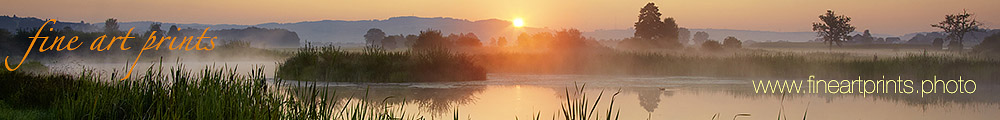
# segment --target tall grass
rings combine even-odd
[[[486,72],[483,68],[475,64],[471,57],[441,49],[408,51],[404,52],[389,52],[376,47],[366,47],[362,52],[352,52],[341,50],[332,46],[318,47],[307,46],[299,50],[290,58],[279,64],[276,77],[284,79],[311,81],[361,82],[420,82],[484,80]]]
[[[1000,60],[993,58],[968,55],[913,54],[893,56],[857,56],[853,54],[833,53],[799,53],[764,51],[743,51],[722,55],[695,55],[657,52],[615,51],[597,51],[568,54],[562,53],[484,53],[475,55],[482,65],[491,72],[510,73],[559,74],[592,74],[690,76],[747,77],[754,78],[802,78],[811,75],[826,77],[848,78],[861,76],[866,79],[880,79],[884,75],[887,79],[899,76],[906,78],[919,79],[930,78],[935,75],[939,76],[958,77],[978,79],[995,79],[1000,78],[1000,69]]]
[[[381,120],[418,119],[422,116],[405,114],[402,110],[379,107],[375,104],[393,104],[389,102],[347,102],[342,104],[324,99],[337,94],[327,92],[326,88],[317,87],[315,83],[287,86],[280,80],[266,80],[261,67],[256,67],[251,72],[243,74],[237,73],[235,68],[206,68],[197,72],[186,70],[182,66],[172,68],[168,71],[158,70],[145,72],[145,75],[133,75],[133,78],[119,81],[120,74],[111,74],[107,76],[89,71],[82,72],[79,76],[61,75],[38,75],[19,72],[0,72],[0,110],[0,117],[17,116],[13,118],[36,119],[328,119],[359,120]],[[289,87],[304,87],[307,89],[289,89]],[[7,113],[20,113],[20,115],[13,115]]]
[[[561,113],[564,119],[565,120],[582,120],[601,119],[601,113],[597,111],[598,105],[601,101],[600,101],[604,94],[604,90],[600,92],[595,100],[591,103],[584,92],[586,85],[578,87],[574,86],[573,94],[571,95],[568,89],[565,91],[566,99],[565,103],[561,107]],[[614,108],[614,103],[615,99],[620,92],[620,90],[612,95],[611,94],[611,99],[607,109],[604,118],[606,120],[618,120],[620,113],[620,108],[616,112]],[[571,99],[575,97],[577,99]]]

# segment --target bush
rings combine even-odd
[[[705,51],[721,51],[723,47],[722,46],[718,41],[710,40],[703,42],[701,49]]]
[[[742,48],[742,42],[737,39],[737,38],[730,36],[726,38],[725,38],[723,42],[723,46],[726,48]]]

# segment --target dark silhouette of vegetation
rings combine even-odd
[[[996,54],[1000,54],[1000,32],[999,32],[986,37],[982,42],[973,49],[976,52],[984,52]]]
[[[167,36],[172,37],[183,37],[184,35],[176,25],[171,25],[171,26],[168,30]]]
[[[235,71],[227,68],[217,69],[206,69],[197,75],[178,67],[169,71],[157,70],[147,71],[143,77],[119,81],[115,73],[109,76],[103,76],[91,71],[84,71],[79,76],[61,75],[35,75],[18,72],[0,71],[0,104],[14,105],[0,108],[5,111],[37,110],[37,113],[28,115],[24,114],[16,116],[25,119],[329,119],[333,113],[333,105],[318,104],[324,100],[310,99],[285,99],[292,97],[273,90],[274,85],[281,85],[280,80],[268,84],[260,67],[245,75],[236,75]],[[312,92],[310,91],[292,91],[288,93]]]
[[[480,47],[483,45],[482,44],[478,37],[473,33],[465,33],[461,34],[457,34],[459,35],[451,34],[448,36],[449,40],[454,41],[455,45],[463,47]]]
[[[428,49],[403,52],[389,52],[371,45],[361,52],[347,52],[331,46],[317,47],[306,46],[298,51],[290,58],[279,64],[276,78],[307,81],[365,82],[429,82],[486,80],[486,72],[483,68],[475,64],[472,58],[462,54],[454,53],[441,49]],[[432,35],[434,31],[428,31],[428,35]]]
[[[596,41],[591,39],[585,38],[579,30],[575,29],[562,29],[554,33],[542,32],[532,34],[522,33],[518,38],[518,47],[523,48],[519,51],[549,52],[576,52],[586,48],[597,48],[601,45],[597,45]]]
[[[626,39],[619,44],[626,48],[650,49],[653,48],[678,48],[682,46],[681,42],[679,42],[679,28],[674,19],[672,18],[664,18],[661,22],[660,18],[661,14],[657,6],[653,3],[647,3],[639,12],[638,20],[634,25],[635,29],[634,38]]]
[[[252,42],[254,47],[264,48],[279,47],[300,47],[300,40],[297,33],[285,29],[253,27],[248,27],[246,28],[220,29],[216,30],[209,30],[205,33],[204,29],[192,28],[184,29],[179,32],[189,36],[200,36],[204,31],[206,36],[218,37],[217,41],[239,41]],[[207,41],[203,41],[203,43],[208,43]]]
[[[447,41],[443,35],[442,35],[441,31],[437,30],[427,29],[429,30],[421,31],[411,48],[421,50],[428,49],[446,48],[451,46],[451,42]]]
[[[647,3],[644,7],[640,9],[639,14],[638,21],[634,24],[635,30],[634,36],[641,39],[652,39],[658,37],[662,35],[659,30],[661,30],[660,26],[663,26],[663,22],[661,20],[661,14],[657,6],[653,3]]]
[[[726,48],[742,48],[742,42],[736,38],[731,36],[730,36],[726,38],[725,38],[723,42],[723,46]]]
[[[117,19],[111,18],[110,18],[105,21],[104,34],[105,32],[107,36],[118,36],[120,35],[119,26],[117,23]]]
[[[982,31],[981,29],[982,23],[981,23],[973,18],[971,18],[973,14],[968,13],[968,12],[963,10],[963,13],[958,14],[946,15],[945,20],[930,26],[942,29],[947,34],[946,38],[950,41],[948,47],[949,45],[949,50],[953,50],[961,52],[964,46],[963,39],[967,33],[977,31]]]
[[[827,43],[831,48],[835,44],[841,46],[843,42],[851,38],[847,35],[854,31],[855,27],[850,24],[851,18],[843,15],[837,15],[833,10],[829,10],[824,14],[819,16],[819,19],[823,22],[813,23],[812,30],[817,32],[818,36],[822,37],[823,41]]]
[[[721,51],[723,49],[723,45],[721,44],[717,41],[712,40],[708,40],[701,44],[701,49],[707,51]]]
[[[875,42],[876,42],[876,38],[872,36],[869,30],[865,30],[862,34],[858,34],[850,38],[851,41],[848,42],[851,42],[865,44],[869,44]]]
[[[161,29],[161,24],[159,23],[153,23],[155,24],[151,24],[149,28],[149,31],[145,32],[146,33],[141,34],[143,38],[155,37],[158,39],[162,38],[164,33],[166,32]],[[155,34],[152,33],[155,32]]]
[[[936,50],[941,50],[943,48],[944,40],[941,38],[935,38],[932,43],[932,48]]]
[[[407,40],[405,38],[403,35],[391,35],[386,37],[382,40],[382,41],[380,46],[384,48],[389,50],[397,48],[399,44]]]
[[[379,45],[384,38],[386,37],[386,33],[385,33],[380,29],[376,28],[372,28],[368,30],[364,36],[365,40],[365,42],[369,45]]]
[[[697,32],[693,35],[692,41],[696,43],[693,44],[698,45],[699,45],[707,41],[709,41],[709,39],[707,39],[711,36],[706,32],[701,31]]]

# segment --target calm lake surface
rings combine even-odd
[[[860,95],[848,94],[755,94],[749,79],[701,77],[646,77],[624,76],[562,75],[531,75],[489,74],[489,80],[469,82],[415,83],[378,84],[333,83],[319,82],[319,86],[324,86],[339,96],[331,98],[341,101],[349,100],[362,100],[367,95],[368,101],[380,101],[399,102],[405,100],[404,108],[408,114],[417,113],[437,119],[450,119],[457,108],[461,119],[467,118],[491,120],[528,119],[539,113],[543,119],[550,119],[559,111],[566,100],[566,90],[570,91],[571,97],[575,86],[587,85],[584,90],[591,102],[603,91],[603,97],[597,109],[600,114],[606,112],[611,95],[621,90],[615,98],[614,110],[621,110],[621,119],[694,119],[707,120],[717,113],[721,119],[732,119],[736,114],[747,113],[752,117],[742,117],[738,119],[774,120],[781,109],[788,119],[801,119],[808,108],[808,120],[850,120],[917,119],[937,120],[944,119],[993,119],[1000,118],[999,98],[995,86],[981,85],[975,94],[957,94],[947,95],[937,94],[921,98],[919,94],[884,94],[864,97]],[[287,82],[288,86],[301,83]]]
[[[754,93],[750,78],[683,77],[643,76],[558,75],[489,74],[487,81],[424,83],[352,83],[318,82],[321,88],[337,95],[326,99],[336,100],[341,103],[348,100],[359,100],[377,102],[386,101],[394,103],[391,107],[399,108],[401,101],[406,103],[403,107],[407,114],[418,114],[435,119],[451,119],[457,108],[461,119],[491,120],[529,119],[540,113],[541,119],[551,119],[559,111],[566,100],[567,89],[571,95],[576,87],[586,85],[585,90],[591,105],[598,94],[604,93],[596,109],[603,118],[613,93],[620,92],[615,98],[614,109],[620,111],[621,120],[644,119],[648,118],[655,119],[708,120],[718,113],[720,119],[732,119],[735,114],[750,114],[750,117],[741,117],[740,120],[775,120],[780,110],[788,119],[801,119],[808,108],[808,120],[890,120],[901,119],[918,120],[973,119],[979,120],[1000,118],[1000,86],[981,84],[975,94],[935,94],[921,98],[919,94],[878,94],[865,97],[858,94],[772,94]],[[263,66],[268,77],[273,77],[275,62],[265,61],[263,62],[228,62],[222,63],[206,62],[164,63],[164,70],[168,70],[172,66],[184,65],[187,70],[197,71],[209,66],[227,66],[231,68],[239,66],[237,72],[245,73],[250,71],[251,66]],[[53,70],[73,74],[85,68],[105,73],[116,72],[122,73],[125,64],[50,64]],[[311,82],[284,81],[285,90],[304,88],[298,85]],[[152,63],[147,63],[136,66],[135,71],[146,71]]]

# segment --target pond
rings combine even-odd
[[[409,114],[417,114],[436,119],[451,119],[456,109],[461,119],[495,120],[530,119],[537,115],[544,119],[559,118],[561,107],[565,104],[567,93],[574,97],[579,97],[573,94],[576,88],[583,87],[591,105],[598,95],[603,95],[596,109],[599,116],[605,116],[612,96],[616,93],[613,107],[615,111],[620,110],[620,119],[709,119],[718,114],[719,119],[731,119],[738,114],[748,115],[738,119],[775,119],[779,113],[790,119],[800,119],[805,115],[811,120],[878,119],[926,119],[930,120],[947,119],[987,119],[1000,118],[1000,97],[997,93],[997,85],[981,85],[975,94],[936,94],[922,97],[918,94],[879,94],[864,96],[852,94],[773,94],[755,93],[749,79],[705,77],[608,76],[586,75],[534,75],[512,74],[490,74],[487,81],[424,83],[343,83],[321,82],[316,84],[332,93],[336,93],[335,97],[327,98],[342,102],[349,100],[360,100],[372,102],[383,101],[394,103],[393,107],[401,107]],[[295,82],[284,82],[293,86],[304,84]]]

